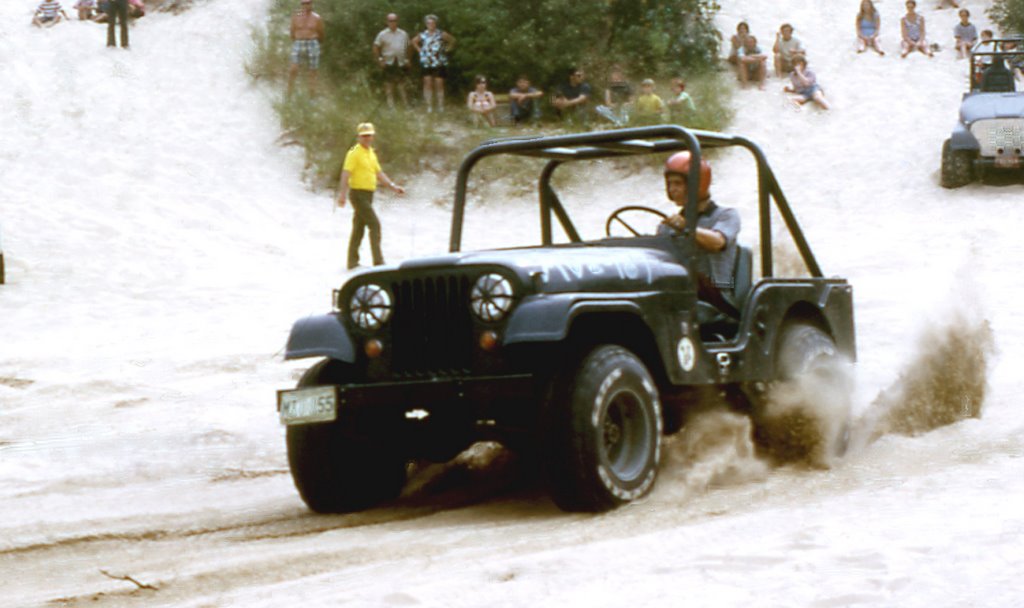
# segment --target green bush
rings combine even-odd
[[[717,54],[721,36],[711,23],[718,6],[712,0],[603,0],[587,2],[565,0],[393,0],[383,5],[357,0],[320,0],[316,6],[326,22],[325,70],[341,81],[374,70],[370,48],[377,32],[385,26],[384,17],[388,11],[399,13],[401,26],[412,36],[423,30],[423,16],[436,13],[440,27],[456,37],[457,43],[451,59],[449,80],[456,90],[468,89],[474,75],[482,72],[504,89],[512,86],[518,73],[528,72],[535,83],[549,87],[562,80],[567,70],[577,64],[601,71],[613,62],[622,63],[630,73],[648,75],[706,68]],[[278,0],[279,9],[293,8],[295,3]]]
[[[685,74],[699,110],[687,126],[721,131],[731,118],[727,90],[715,66],[721,37],[711,22],[718,7],[713,0],[516,0],[392,0],[384,4],[359,0],[316,0],[314,8],[325,20],[325,39],[321,54],[319,95],[311,101],[300,95],[276,104],[288,137],[307,149],[309,177],[319,185],[334,185],[345,151],[353,144],[355,125],[368,119],[379,126],[378,150],[387,171],[396,174],[425,169],[452,170],[470,146],[505,133],[470,129],[464,120],[449,120],[458,115],[474,74],[487,74],[494,92],[503,93],[513,86],[518,73],[528,73],[536,85],[548,91],[564,79],[570,67],[580,65],[588,71],[595,94],[602,90],[608,66],[620,63],[637,83],[644,76],[658,79],[664,97],[669,77]],[[436,13],[440,27],[457,37],[447,80],[449,111],[443,119],[411,110],[386,110],[371,47],[388,11],[398,13],[401,27],[412,36],[423,30],[423,16]],[[252,78],[280,82],[287,74],[289,53],[288,22],[298,0],[275,0],[266,31],[255,32],[253,52],[245,68]],[[413,80],[409,90],[411,102],[419,100],[419,84]],[[596,121],[591,126],[610,126]]]
[[[988,11],[989,17],[1002,28],[1004,33],[1024,34],[1024,0],[995,0],[993,4]]]

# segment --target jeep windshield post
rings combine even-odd
[[[449,252],[454,253],[461,251],[462,231],[470,173],[479,161],[489,156],[504,154],[549,159],[539,178],[539,197],[542,245],[549,246],[553,241],[551,215],[555,216],[570,242],[576,243],[582,240],[550,182],[556,169],[568,162],[688,150],[694,155],[696,161],[691,164],[689,178],[691,183],[698,183],[700,160],[703,149],[737,146],[747,149],[754,157],[758,167],[759,213],[761,248],[762,277],[774,277],[771,234],[771,202],[774,201],[810,275],[818,279],[823,275],[796,219],[760,147],[743,137],[687,129],[676,125],[659,125],[550,137],[497,139],[484,143],[467,155],[460,167],[457,177],[450,235]],[[695,226],[697,214],[697,188],[689,189],[684,212],[687,226]],[[682,235],[694,245],[696,232],[687,227]]]

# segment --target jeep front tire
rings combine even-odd
[[[574,369],[556,377],[543,417],[544,453],[547,486],[555,503],[565,511],[604,511],[639,498],[649,492],[655,483],[660,459],[662,424],[660,401],[653,379],[641,360],[631,352],[618,346],[604,345],[592,349]]]
[[[362,510],[398,496],[406,481],[406,461],[395,448],[383,442],[353,434],[339,422],[287,426],[286,439],[289,465],[293,481],[301,497],[310,509],[319,513],[338,513]],[[355,380],[350,365],[334,360],[325,360],[310,368],[299,381],[298,387],[344,384]]]
[[[959,188],[971,182],[973,178],[972,152],[964,150],[953,150],[951,146],[951,140],[947,139],[944,143],[942,150],[941,173],[940,180],[943,188]]]

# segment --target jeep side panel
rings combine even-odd
[[[679,383],[700,383],[702,378],[710,376],[716,384],[770,380],[776,377],[775,354],[779,333],[786,323],[799,320],[818,325],[834,339],[840,352],[853,360],[856,356],[853,313],[852,288],[844,279],[769,279],[758,282],[746,305],[736,341],[698,343],[697,359],[692,372],[685,372],[682,358],[677,360],[673,380]],[[685,355],[684,349],[679,348],[680,355]]]

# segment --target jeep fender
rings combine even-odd
[[[566,338],[574,318],[582,314],[592,312],[627,312],[643,317],[641,307],[634,301],[622,299],[581,299],[579,294],[553,294],[528,299],[520,304],[513,312],[506,329],[504,343],[509,344],[528,342],[557,342]]]
[[[326,315],[309,316],[294,323],[289,336],[285,352],[285,360],[322,356],[350,363],[354,363],[356,359],[354,344],[347,331],[336,314],[324,314]]]
[[[963,150],[980,151],[980,144],[966,126],[962,123],[958,123],[952,133],[950,140],[950,149],[959,151]]]

